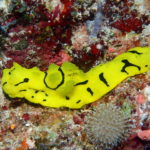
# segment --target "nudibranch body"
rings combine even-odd
[[[51,64],[46,72],[42,72],[36,67],[29,69],[23,67],[16,63],[14,63],[13,67],[9,69],[3,69],[2,83],[3,91],[7,94],[12,98],[18,97],[20,98],[24,98],[31,102],[40,104],[44,106],[53,107],[57,108],[58,107],[80,108],[84,105],[92,102],[97,100],[111,90],[122,81],[127,78],[127,77],[146,72],[150,69],[150,47],[137,47],[131,49],[125,53],[121,54],[111,61],[97,66],[85,73],[81,70],[75,65],[69,62],[64,63],[61,67],[54,64]]]

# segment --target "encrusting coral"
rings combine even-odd
[[[107,103],[109,104],[100,104],[96,109],[92,115],[87,116],[86,120],[86,124],[87,123],[85,128],[87,135],[89,139],[96,147],[101,148],[104,150],[110,150],[115,147],[123,141],[125,141],[128,137],[130,134],[131,124],[129,123],[129,119],[122,110],[118,107],[111,103]]]

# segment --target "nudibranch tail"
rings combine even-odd
[[[150,70],[150,47],[136,47],[131,49],[125,53],[121,54],[111,61],[105,64],[99,65],[93,68],[85,73],[81,70],[75,65],[69,62],[64,63],[61,67],[54,64],[51,64],[46,72],[42,72],[36,67],[29,69],[23,67],[16,63],[9,69],[3,69],[2,83],[3,91],[12,98],[18,97],[20,98],[24,98],[31,102],[40,104],[44,106],[53,107],[57,108],[58,107],[81,108],[84,105],[96,101],[116,86],[122,81],[128,77],[143,73]]]

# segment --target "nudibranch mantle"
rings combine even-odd
[[[23,67],[16,63],[9,69],[3,69],[2,84],[3,90],[9,97],[14,98],[18,97],[20,98],[24,98],[31,102],[40,104],[44,106],[53,107],[57,108],[58,107],[81,108],[84,105],[96,101],[116,86],[122,81],[128,77],[143,73],[150,70],[150,47],[135,47],[120,55],[111,61],[104,64],[99,65],[91,69],[85,73],[72,63],[66,61],[61,67],[54,64],[51,64],[46,72],[42,72],[36,67],[29,69]]]

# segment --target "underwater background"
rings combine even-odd
[[[106,63],[112,60],[119,55],[134,47],[150,47],[150,0],[0,0],[0,83],[3,74],[2,71],[7,68],[11,68],[15,62],[26,68],[38,67],[42,71],[47,71],[49,65],[54,64],[60,66],[66,62],[71,62],[85,72],[98,65]],[[142,74],[127,78],[111,91],[95,102],[88,104],[79,109],[72,109],[63,107],[59,108],[44,107],[40,105],[31,103],[22,98],[11,98],[3,92],[2,85],[0,85],[0,150],[150,150],[150,71]]]

